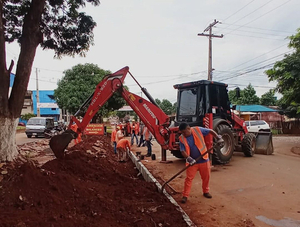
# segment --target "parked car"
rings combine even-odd
[[[25,132],[28,138],[30,138],[33,136],[37,137],[40,136],[45,136],[45,133],[49,132],[54,129],[54,119],[49,117],[33,117],[28,120],[26,127]]]
[[[245,121],[245,123],[249,132],[254,133],[261,131],[266,131],[270,132],[270,127],[268,123],[263,120],[254,120],[252,121]]]

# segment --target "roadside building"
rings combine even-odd
[[[60,117],[60,110],[54,98],[54,91],[52,90],[39,90],[39,103],[37,103],[36,91],[32,91],[33,103],[33,112],[36,116],[37,114],[37,108],[39,108],[41,117],[53,117],[54,119],[54,121],[58,121]]]

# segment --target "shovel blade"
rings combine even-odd
[[[68,146],[70,142],[78,136],[75,132],[71,130],[68,130],[63,133],[59,135],[56,135],[52,137],[49,144],[56,158],[61,159],[63,158],[65,154],[65,150]]]

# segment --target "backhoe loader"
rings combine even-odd
[[[129,71],[129,67],[125,67],[114,73],[108,75],[97,85],[93,94],[86,100],[75,114],[71,118],[69,129],[62,134],[52,137],[50,141],[50,146],[57,158],[63,158],[65,149],[68,145],[79,133],[83,133],[86,127],[97,112],[104,104],[115,92],[119,92],[128,104],[145,124],[161,146],[161,161],[166,163],[167,159],[166,150],[170,150],[173,155],[179,158],[182,158],[179,148],[179,137],[180,133],[178,127],[180,123],[185,122],[192,126],[199,126],[213,129],[224,138],[224,146],[213,151],[212,158],[214,163],[224,164],[229,162],[232,156],[234,151],[242,151],[245,156],[252,157],[256,151],[262,153],[269,154],[273,152],[272,135],[270,132],[259,133],[256,135],[248,132],[244,121],[232,112],[230,106],[230,102],[228,96],[227,84],[211,81],[203,80],[174,85],[174,88],[178,90],[177,104],[178,102],[176,117],[174,122],[170,122],[169,118],[159,107],[151,95],[143,88]],[[123,84],[127,74],[131,76],[148,99],[148,100],[130,92],[124,88]],[[205,136],[205,142],[209,150],[213,145],[213,138],[209,136]],[[86,110],[83,118],[80,123],[76,117],[82,110]],[[71,130],[71,125],[75,123],[78,127],[76,132]]]

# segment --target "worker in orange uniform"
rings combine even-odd
[[[117,132],[119,131],[118,127],[115,126],[115,128],[112,132],[111,137],[111,141],[113,144],[114,148],[114,152],[116,155],[117,151],[116,146],[117,146],[116,137]]]
[[[144,129],[144,133],[143,131],[145,142],[146,140],[147,152],[146,157],[150,157],[152,154],[152,147],[151,143],[152,135],[148,128],[145,125]]]
[[[118,143],[117,144],[118,161],[121,162],[126,162],[128,159],[128,153],[130,150],[130,144],[128,140],[126,139],[120,139]]]
[[[81,133],[78,133],[77,131],[78,127],[76,123],[74,123],[71,125],[71,129],[78,134],[77,138],[74,139],[75,145],[81,142],[82,141],[81,137]]]
[[[134,120],[133,120],[131,128],[131,147],[134,143],[134,138],[136,139],[136,143],[138,146],[138,140],[137,133],[138,135],[137,126]]]
[[[120,126],[117,126],[116,139],[116,143],[120,142],[118,141],[121,140],[124,136],[124,135],[122,131],[121,129],[120,131]]]
[[[186,165],[192,165],[186,171],[186,177],[184,185],[183,196],[181,202],[185,204],[190,193],[192,182],[197,172],[199,171],[202,180],[202,184],[203,196],[207,198],[212,198],[212,196],[209,192],[210,166],[209,157],[206,153],[201,159],[196,162],[195,158],[196,159],[207,151],[206,144],[205,146],[204,136],[207,136],[209,134],[213,135],[213,137],[217,138],[217,143],[220,144],[224,143],[222,136],[217,134],[214,130],[209,129],[200,127],[191,127],[185,123],[180,123],[179,129],[182,134],[179,138],[180,142],[180,150],[184,158],[186,158]]]

